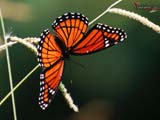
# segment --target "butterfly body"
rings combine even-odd
[[[71,50],[69,49],[71,48],[68,48],[60,41],[58,37],[56,37],[55,40],[57,44],[60,48],[62,53],[62,59],[69,59]]]
[[[118,28],[114,28],[110,26],[103,24],[99,23],[95,25],[87,32],[88,24],[88,18],[83,15],[79,13],[65,13],[64,15],[60,16],[52,23],[52,27],[55,33],[55,35],[54,35],[47,29],[43,31],[40,37],[40,40],[37,47],[38,53],[38,61],[43,70],[41,74],[40,75],[40,86],[39,103],[40,107],[44,110],[47,108],[56,92],[58,88],[63,72],[64,66],[64,62],[65,60],[70,58],[70,55],[85,55],[94,53],[103,50],[123,41],[127,36],[125,32],[122,29]]]

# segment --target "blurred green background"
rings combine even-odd
[[[80,113],[75,113],[69,108],[60,91],[58,91],[54,99],[48,108],[44,111],[40,109],[38,105],[39,85],[39,75],[41,71],[40,67],[36,72],[34,72],[31,76],[15,93],[15,96],[18,120],[36,120],[34,119],[43,120],[135,120],[154,119],[160,116],[159,104],[160,98],[160,72],[160,35],[147,27],[133,20],[114,14],[108,13],[95,23],[99,22],[124,29],[127,33],[128,37],[124,42],[106,50],[86,56],[72,56],[71,58],[79,63],[84,65],[86,68],[84,69],[71,62],[66,64],[62,80],[73,98],[75,103],[80,107]],[[115,0],[22,0],[0,0],[0,5],[3,15],[5,24],[6,32],[22,38],[29,37],[39,37],[42,31],[47,28],[51,29],[51,22],[57,17],[69,11],[82,13],[89,18],[90,22],[93,19],[106,9]],[[38,64],[36,56],[32,51],[20,44],[17,44],[9,48],[14,85],[16,85],[31,69]],[[0,51],[0,100],[10,91],[5,51]],[[160,25],[160,10],[152,13],[144,10],[135,9],[134,4],[135,0],[125,0],[116,6],[116,7],[135,12],[147,18],[155,23]],[[10,97],[0,108],[0,120],[13,120],[13,116],[11,100]],[[141,5],[156,6],[160,7],[160,0],[137,0]],[[2,31],[0,27],[0,37],[2,37]],[[1,38],[0,43],[1,44],[5,43]]]

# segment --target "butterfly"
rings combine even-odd
[[[55,33],[55,35],[54,35],[47,29],[42,32],[40,36],[40,40],[37,47],[38,53],[38,61],[43,70],[41,74],[40,75],[40,85],[39,104],[42,109],[45,110],[51,102],[51,101],[57,90],[60,83],[64,68],[64,61],[70,57],[70,55],[85,55],[97,52],[110,47],[118,43],[123,41],[127,36],[127,35],[122,29],[118,28],[114,28],[110,26],[103,24],[100,23],[96,24],[87,32],[88,26],[88,18],[83,15],[84,14],[77,13],[73,13],[69,12],[64,14],[60,16],[52,23],[52,27]]]

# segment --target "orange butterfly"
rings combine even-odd
[[[71,55],[84,55],[96,52],[105,49],[123,41],[127,36],[125,32],[119,28],[113,28],[110,26],[99,23],[95,25],[87,32],[88,24],[88,18],[83,15],[79,13],[65,13],[65,14],[57,18],[52,24],[52,26],[55,32],[55,35],[52,35],[48,29],[44,30],[40,37],[41,39],[39,42],[37,47],[38,51],[38,61],[40,65],[43,69],[42,73],[40,75],[40,86],[39,103],[40,107],[44,110],[46,109],[51,101],[51,100],[58,88],[60,82],[64,67],[64,60],[70,56]]]

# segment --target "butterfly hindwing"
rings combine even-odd
[[[55,40],[54,36],[52,35],[48,29],[47,29],[43,31],[40,37],[40,40],[37,47],[38,53],[38,61],[41,67],[46,68],[50,66],[60,59],[60,58],[62,55],[61,51]]]
[[[52,24],[52,26],[56,34],[59,39],[60,40],[61,40],[66,47],[67,48],[68,48],[72,47],[82,39],[87,30],[88,26],[88,18],[83,15],[79,13],[67,13],[63,15],[58,17]]]
[[[51,101],[58,88],[60,81],[63,71],[64,67],[64,61],[62,60],[57,61],[55,64],[54,64],[48,68],[44,69],[40,75],[40,87],[39,102],[40,107],[44,110],[47,108]]]
[[[75,46],[72,52],[72,54],[78,54],[83,55],[99,51],[100,50],[110,47],[118,43],[123,41],[127,36],[125,32],[119,28],[112,28],[111,26],[105,25],[98,23],[100,24],[97,24],[89,30],[85,37],[77,44]]]

